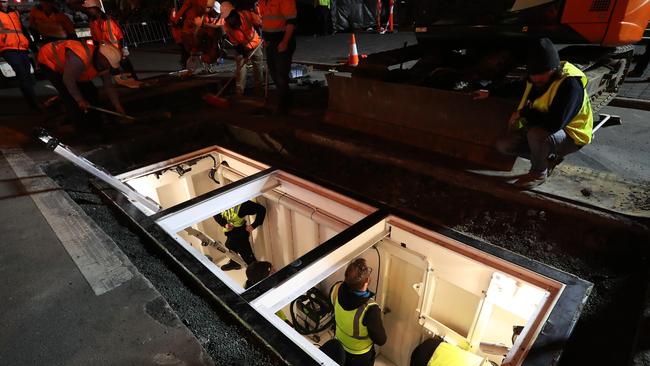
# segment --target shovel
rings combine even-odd
[[[146,117],[138,117],[138,118],[125,114],[106,109],[99,107],[93,106],[89,106],[89,108],[97,111],[122,118],[126,119],[132,123],[135,122],[143,122],[156,121],[160,119],[170,119],[172,114],[168,111],[158,112]]]
[[[215,107],[222,109],[226,109],[230,107],[230,103],[227,99],[220,97],[229,85],[237,76],[236,71],[234,75],[228,79],[225,85],[219,90],[217,94],[213,94],[209,93],[203,96],[203,100]],[[243,61],[243,66],[244,68],[254,53],[262,46],[263,42],[260,43]]]
[[[117,112],[99,107],[93,106],[92,105],[88,107],[88,108],[93,110],[111,115],[123,118],[134,122],[136,119],[135,117]]]

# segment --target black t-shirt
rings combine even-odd
[[[525,117],[529,126],[534,126],[543,128],[549,132],[554,133],[565,127],[578,113],[582,106],[585,91],[579,78],[577,77],[568,77],[560,85],[547,113],[543,113],[529,108],[522,109],[522,116]],[[546,90],[537,91],[533,89],[527,99],[531,102],[543,94]]]

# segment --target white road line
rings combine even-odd
[[[24,188],[29,192],[41,192],[30,196],[37,206],[68,253],[94,292],[98,296],[110,291],[133,278],[137,271],[128,259],[107,234],[90,218],[83,211],[63,190],[58,189],[58,185],[51,179],[20,149],[3,149],[2,152],[18,178],[35,177],[24,181],[29,182],[29,186]]]

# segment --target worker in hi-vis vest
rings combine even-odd
[[[215,221],[222,227],[227,238],[225,245],[227,248],[239,254],[246,263],[248,265],[256,261],[250,242],[249,237],[253,230],[262,225],[265,218],[266,210],[264,206],[249,200],[241,204],[226,210],[218,215],[214,216]],[[240,265],[232,260],[220,267],[225,271],[241,269]],[[249,215],[255,215],[255,221],[251,224],[247,224],[246,217]]]
[[[31,63],[29,57],[29,48],[30,44],[28,39],[23,32],[24,28],[21,22],[19,13],[9,9],[8,0],[0,0],[0,56],[3,57],[15,72],[19,87],[30,108],[36,110],[41,109],[37,101],[34,89],[35,81],[31,71]]]
[[[137,80],[137,76],[135,73],[133,66],[128,57],[128,50],[125,46],[124,41],[124,34],[118,22],[102,10],[100,0],[85,0],[82,6],[90,19],[90,24],[91,37],[96,45],[106,44],[111,45],[121,51],[122,58],[119,64],[123,70]]]
[[[92,41],[65,40],[48,43],[42,46],[37,58],[43,74],[57,90],[69,116],[75,124],[77,128],[91,132],[99,126],[100,120],[98,116],[92,113],[89,109],[98,102],[99,96],[92,79],[101,78],[104,89],[113,106],[118,113],[125,113],[117,93],[113,87],[110,69],[119,67],[121,54],[118,49],[110,45],[95,46]]]
[[[317,12],[317,19],[318,21],[316,30],[316,34],[321,36],[325,36],[330,34],[331,22],[331,18],[330,14],[331,8],[331,0],[314,0],[314,6]]]
[[[292,96],[290,88],[290,73],[293,55],[296,48],[295,30],[297,23],[297,9],[295,0],[260,0],[258,3],[259,7],[259,11],[262,17],[262,35],[265,43],[268,72],[275,84],[278,96],[277,104],[272,112],[280,114],[288,114],[292,105]]]
[[[433,338],[429,338],[416,347],[411,354],[409,366],[470,366],[483,365],[488,364],[482,356],[469,351],[469,346],[457,345],[449,343],[443,338],[435,334]]]
[[[368,366],[374,364],[375,355],[374,344],[381,346],[386,343],[387,338],[382,319],[380,306],[373,301],[374,293],[368,290],[372,270],[363,258],[358,258],[349,264],[345,272],[345,281],[335,283],[330,292],[330,298],[333,306],[336,326],[335,337],[341,344],[345,352],[345,366]]]
[[[577,151],[591,142],[592,136],[593,116],[587,88],[588,79],[582,71],[568,62],[561,62],[556,48],[548,38],[536,40],[530,45],[527,57],[528,82],[518,107],[509,120],[510,133],[497,142],[497,149],[503,154],[529,156],[531,164],[530,172],[513,182],[518,188],[529,189],[544,183],[553,168],[562,161],[564,156]]]
[[[77,37],[73,23],[67,15],[59,9],[55,0],[39,0],[39,4],[31,9],[28,20],[30,32],[39,45],[55,41],[67,39],[76,39]]]
[[[232,10],[226,19],[224,28],[227,39],[235,46],[237,52],[236,61],[236,95],[243,96],[245,91],[246,83],[247,69],[246,64],[250,62],[253,68],[254,84],[257,96],[263,96],[263,69],[264,57],[262,48],[260,46],[262,40],[257,30],[261,25],[261,17],[255,12],[251,10]]]

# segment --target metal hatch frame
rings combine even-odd
[[[366,237],[365,241],[358,236],[382,223],[391,214],[391,221],[410,224],[411,228],[418,227],[438,244],[451,246],[462,245],[470,256],[486,256],[510,265],[514,273],[530,272],[537,276],[561,283],[566,286],[565,291],[559,291],[554,302],[545,308],[546,313],[543,319],[537,319],[535,330],[518,339],[529,341],[524,350],[534,357],[521,356],[512,359],[510,364],[545,365],[558,361],[563,344],[571,332],[591,287],[589,283],[576,277],[492,245],[463,235],[443,227],[435,227],[436,231],[424,228],[433,226],[382,204],[361,199],[360,206],[380,208],[343,231],[245,292],[236,291],[219,275],[220,269],[206,271],[209,266],[203,256],[189,251],[177,239],[173,230],[181,228],[199,207],[206,208],[204,200],[210,200],[213,211],[236,203],[274,186],[278,175],[297,176],[271,167],[259,173],[176,206],[153,215],[109,182],[110,188],[99,182],[93,182],[94,186],[137,226],[143,234],[161,248],[181,269],[189,274],[216,302],[229,308],[276,351],[298,364],[328,364],[328,359],[321,358],[322,354],[311,345],[303,345],[272,317],[270,312],[288,299],[288,294],[282,294],[282,290],[299,279],[312,283],[325,274],[320,269],[329,268],[326,273],[343,264],[344,259],[361,252],[371,241],[381,239],[382,235]],[[118,176],[124,181],[136,171],[141,175],[150,169],[141,168]],[[336,258],[336,265],[323,266],[331,258]],[[269,167],[257,162],[257,169]],[[199,151],[204,154],[210,148]],[[186,158],[197,154],[186,154]],[[408,221],[399,217],[409,217]],[[159,167],[161,163],[151,165]],[[551,346],[551,351],[544,349]],[[344,248],[340,253],[335,252]]]

